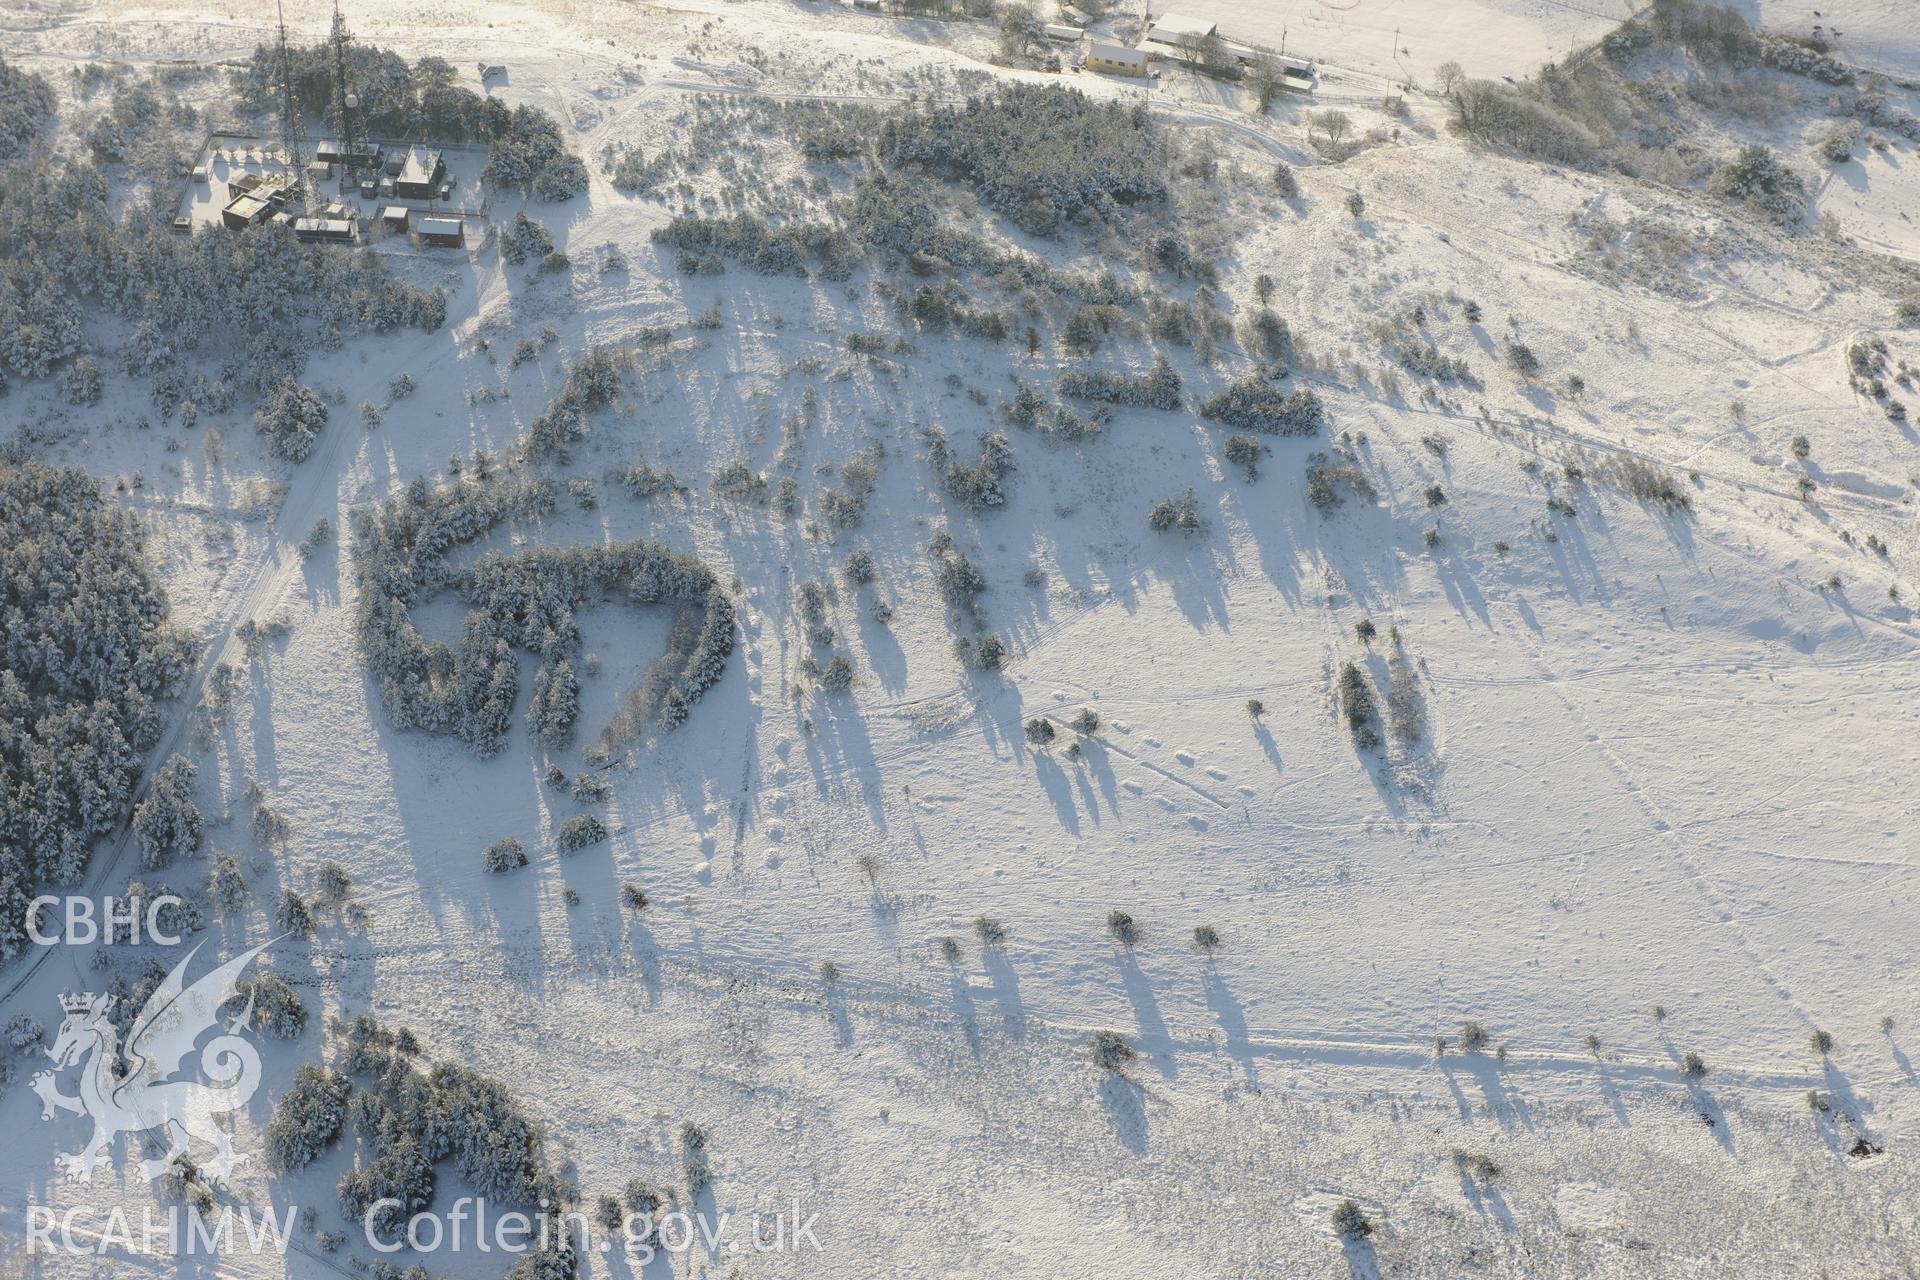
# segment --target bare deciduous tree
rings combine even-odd
[[[1254,59],[1247,72],[1247,84],[1256,99],[1259,114],[1265,115],[1273,103],[1285,89],[1283,68],[1271,57],[1263,56]]]
[[[1328,109],[1308,114],[1307,121],[1309,143],[1316,129],[1325,135],[1328,145],[1337,147],[1351,133],[1352,121],[1344,112],[1334,109]]]

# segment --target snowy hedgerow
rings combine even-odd
[[[555,834],[555,844],[561,853],[571,853],[605,841],[609,837],[606,828],[597,817],[591,814],[582,814],[568,819],[560,825]]]
[[[275,455],[297,463],[310,455],[318,433],[327,424],[328,410],[316,391],[288,376],[282,378],[267,394],[266,399],[254,415],[255,425]]]
[[[1173,411],[1180,406],[1181,377],[1162,359],[1148,374],[1127,375],[1106,371],[1069,371],[1062,374],[1059,383],[1061,393],[1075,398]]]
[[[274,1168],[288,1173],[308,1166],[337,1140],[345,1120],[351,1084],[347,1076],[309,1062],[296,1068],[292,1082],[278,1100],[267,1129],[268,1156]]]
[[[1760,34],[1761,62],[1775,69],[1808,77],[1830,85],[1851,85],[1857,82],[1856,73],[1844,64],[1825,54],[1789,39]]]
[[[1245,430],[1284,436],[1304,436],[1318,433],[1325,419],[1325,411],[1319,397],[1309,389],[1300,389],[1285,395],[1268,378],[1256,375],[1233,382],[1201,403],[1200,412],[1203,417]]]
[[[145,799],[135,810],[133,828],[141,849],[140,865],[143,870],[152,870],[198,850],[203,836],[203,819],[192,797],[197,768],[183,757],[175,754],[157,771]]]
[[[516,837],[508,836],[494,842],[485,849],[483,862],[486,870],[491,873],[505,873],[528,865],[528,859],[521,841]]]
[[[247,993],[253,1009],[252,1020],[254,1026],[282,1039],[291,1039],[299,1036],[305,1027],[307,1015],[304,1005],[293,991],[283,980],[271,973],[262,973],[252,981]]]
[[[142,755],[156,743],[162,724],[157,702],[170,698],[186,681],[193,649],[191,638],[167,624],[167,600],[150,574],[138,526],[131,516],[105,504],[95,481],[84,472],[0,459],[0,681],[0,811],[0,958],[13,954],[23,942],[28,900],[39,885],[78,881],[93,841],[127,818]]]

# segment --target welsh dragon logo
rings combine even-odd
[[[243,1108],[260,1085],[261,1063],[256,1047],[239,1033],[252,1015],[253,997],[221,1033],[200,1046],[199,1037],[218,1023],[220,1007],[239,996],[239,974],[272,940],[241,954],[186,987],[184,976],[202,942],[174,967],[146,1001],[126,1033],[124,1070],[117,1069],[121,1047],[119,1031],[111,1016],[115,998],[89,993],[60,997],[65,1019],[48,1053],[57,1068],[36,1074],[31,1085],[43,1102],[42,1120],[53,1120],[56,1110],[86,1115],[95,1125],[91,1136],[79,1152],[58,1154],[57,1167],[70,1178],[87,1184],[116,1134],[158,1130],[168,1145],[162,1156],[139,1162],[143,1181],[161,1177],[197,1138],[217,1153],[203,1172],[222,1182],[248,1157],[234,1154],[230,1140],[214,1117]],[[61,1092],[56,1073],[84,1063],[76,1097]],[[176,1077],[198,1046],[201,1080]]]

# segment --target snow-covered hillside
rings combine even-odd
[[[203,965],[283,934],[287,891],[312,904],[315,928],[264,953],[309,1013],[292,1039],[259,1036],[264,1085],[231,1122],[235,1150],[258,1153],[302,1063],[341,1064],[346,1021],[365,1013],[509,1089],[584,1212],[637,1176],[710,1213],[817,1213],[818,1252],[703,1243],[644,1262],[589,1247],[579,1276],[1677,1276],[1896,1275],[1915,1256],[1920,934],[1915,517],[1920,310],[1909,178],[1920,140],[1870,123],[1845,161],[1819,163],[1837,88],[1763,67],[1721,84],[1660,46],[1621,62],[1671,132],[1627,163],[1549,164],[1462,135],[1433,69],[1518,80],[1619,23],[1607,4],[1191,5],[1229,35],[1321,57],[1319,91],[1257,111],[1247,91],[1168,64],[1154,82],[999,66],[995,27],[800,2],[448,4],[345,13],[360,43],[446,59],[464,88],[551,113],[590,172],[586,193],[554,204],[499,190],[462,251],[374,241],[393,281],[446,299],[446,321],[313,343],[299,377],[329,410],[303,462],[272,455],[247,399],[186,419],[115,355],[132,325],[88,309],[104,396],[78,405],[59,376],[14,379],[0,424],[39,463],[85,468],[148,530],[148,557],[200,659],[152,754],[196,762],[206,851],[147,875],[130,829],[97,845],[84,892],[163,880],[204,902]],[[477,669],[475,566],[534,565],[490,598],[521,626],[568,566],[530,553],[645,541],[706,570],[736,625],[724,672],[671,730],[657,722],[708,600],[598,581],[568,614],[580,634],[485,649],[512,712],[502,745],[417,710]],[[875,151],[993,85],[1068,86],[1119,112],[1062,117],[1058,138],[1146,139],[1114,182],[1165,181],[1059,219],[1004,198],[952,147],[877,181]],[[86,64],[244,63],[272,28],[259,7],[102,5],[7,7],[0,52],[64,95],[51,149],[74,159],[108,95],[81,92]],[[309,1166],[240,1165],[217,1202],[313,1211],[287,1253],[51,1250],[20,1275],[354,1276],[374,1259],[335,1188],[378,1144],[352,1125]],[[131,1134],[85,1189],[55,1166],[85,1135],[76,1114],[42,1124],[31,1042],[0,1098],[0,1241],[23,1250],[34,1206],[153,1206]],[[62,991],[130,990],[185,949],[50,946],[0,967],[1,1014],[60,1026]],[[1718,176],[1739,147],[1759,142],[1803,177],[1805,207],[1783,228]],[[1860,0],[1832,56],[1877,72],[1920,77],[1892,8]],[[443,667],[374,671],[366,644],[376,606],[448,650]],[[1236,419],[1226,394],[1317,397],[1324,424],[1302,436]],[[457,534],[400,538],[413,578],[368,561],[382,520],[440,504]],[[536,736],[527,707],[565,655],[581,686],[570,738]],[[1088,371],[1146,380],[1163,360],[1180,385],[1169,409],[1073,394]],[[506,1273],[512,1257],[446,1248],[387,1260],[462,1279]],[[179,87],[209,128],[243,112],[230,81]],[[516,264],[501,253],[523,211],[554,243]],[[249,887],[226,911],[205,885],[224,854]],[[479,1184],[451,1159],[438,1168],[438,1211]],[[331,4],[286,10],[299,41],[323,38]],[[596,351],[619,375],[606,398],[578,393]],[[1911,89],[1875,83],[1887,120],[1916,109]],[[529,865],[489,869],[487,848],[511,836]],[[1335,1231],[1350,1198],[1370,1230]]]

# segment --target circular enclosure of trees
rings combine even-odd
[[[504,483],[473,479],[434,490],[421,480],[357,521],[358,638],[364,655],[380,682],[383,704],[396,725],[456,736],[489,756],[504,746],[518,693],[517,648],[540,657],[532,716],[535,735],[552,746],[570,733],[578,700],[556,692],[572,689],[572,670],[583,641],[573,611],[594,600],[613,599],[636,605],[682,604],[700,612],[700,625],[676,628],[656,688],[648,690],[650,717],[671,729],[722,675],[734,644],[734,606],[712,571],[692,557],[648,541],[489,553],[465,571],[451,565],[448,554],[509,519],[538,517],[554,510],[556,487],[546,479]],[[470,607],[458,648],[422,637],[412,621],[413,608],[451,590]]]

